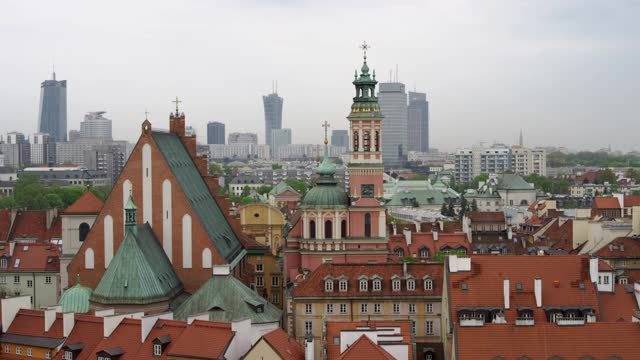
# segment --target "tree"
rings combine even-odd
[[[640,190],[634,190],[632,193],[632,195],[640,195]]]
[[[46,190],[40,180],[38,175],[27,173],[23,173],[16,182],[14,190],[14,198],[16,203],[16,207],[26,208],[32,210],[37,210],[46,209],[48,205],[46,198],[45,200]]]
[[[94,186],[89,188],[89,192],[90,191],[104,202],[110,194],[111,188],[112,187],[104,185],[106,186]]]
[[[254,202],[254,197],[250,196],[244,196],[246,197],[241,197],[243,198],[239,201],[243,204],[249,204]]]
[[[456,215],[454,204],[454,199],[449,199],[448,204],[447,213],[448,211],[448,216],[452,217]]]
[[[607,182],[610,184],[616,184],[617,182],[617,178],[616,176],[611,169],[607,168],[596,175],[596,183],[599,184],[605,184],[603,183]]]
[[[273,163],[272,166],[272,170],[277,170],[282,169],[282,165],[277,163]]]
[[[64,207],[64,204],[60,196],[54,193],[50,193],[45,196],[49,208],[53,208],[57,207],[59,208]]]
[[[224,170],[221,165],[220,165],[216,163],[212,163],[209,167],[209,175],[217,176],[221,176],[224,174]]]
[[[448,213],[448,209],[445,202],[444,204],[443,202],[441,210],[441,214],[444,216],[449,216],[447,215]]]
[[[271,186],[263,185],[264,186],[260,186],[256,191],[257,193],[261,195],[268,194],[272,189],[272,187]]]
[[[305,195],[307,190],[307,186],[304,181],[296,179],[286,179],[285,182],[300,194],[303,196]]]
[[[425,175],[421,174],[411,174],[413,175],[409,176],[407,180],[419,180],[424,181],[422,180],[426,180],[429,178]]]
[[[250,195],[251,193],[251,188],[247,185],[243,188],[241,196],[244,197],[246,197]]]
[[[463,218],[465,213],[469,211],[469,206],[468,201],[463,197],[465,196],[461,196],[461,201],[459,214],[458,214],[461,220]]]
[[[431,260],[437,262],[444,262],[445,258],[450,255],[465,256],[467,255],[466,251],[450,250],[448,251],[437,251],[434,255]]]
[[[471,187],[474,189],[478,189],[480,181],[481,182],[485,182],[489,179],[489,175],[485,173],[484,173],[477,176],[472,179]]]
[[[477,201],[475,198],[472,200],[471,207],[471,211],[478,211],[478,206]]]
[[[17,207],[17,204],[13,196],[7,196],[0,198],[0,208],[5,209],[9,209]]]

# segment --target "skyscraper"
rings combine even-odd
[[[40,133],[48,133],[54,142],[67,142],[67,115],[66,80],[58,81],[57,82],[55,72],[53,72],[53,79],[42,82],[41,87],[39,118],[38,128]]]
[[[429,123],[428,104],[425,93],[409,92],[408,119],[408,151],[427,152],[429,151]]]
[[[292,136],[291,129],[287,128],[283,129],[273,129],[271,132],[272,137],[271,144],[271,148],[274,159],[280,159],[279,152],[279,148],[288,145],[292,144]]]
[[[384,120],[381,125],[382,127],[382,155],[385,166],[397,167],[402,166],[406,158],[408,145],[407,136],[407,95],[405,91],[405,84],[398,82],[380,83],[378,95],[378,101],[381,111],[384,116]]]
[[[283,98],[278,96],[277,92],[273,93],[263,97],[264,108],[265,116],[265,143],[272,146],[271,141],[272,139],[271,134],[271,130],[276,129],[282,129],[282,123]]]
[[[349,145],[349,139],[348,130],[341,130],[337,129],[339,130],[332,130],[331,141],[331,145],[341,147],[348,147]]]
[[[225,144],[225,124],[220,122],[209,122],[207,125],[207,144]]]
[[[80,137],[85,139],[108,140],[112,140],[112,121],[102,116],[107,112],[105,111],[99,111],[97,112],[90,112],[84,115],[84,120],[80,124]]]

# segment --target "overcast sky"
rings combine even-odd
[[[0,0],[0,72],[1,134],[14,129],[29,134],[36,132],[40,82],[49,78],[54,61],[58,79],[68,80],[68,129],[77,129],[85,111],[105,110],[114,123],[114,137],[135,141],[147,107],[154,127],[167,128],[173,97],[180,96],[188,125],[193,125],[203,143],[207,121],[226,122],[228,131],[253,131],[264,140],[264,117],[261,96],[270,92],[272,80],[278,79],[278,92],[284,99],[283,127],[292,127],[294,142],[321,143],[321,123],[327,119],[334,129],[347,129],[347,116],[354,91],[351,83],[354,69],[361,66],[360,42],[370,42],[369,65],[377,70],[378,80],[387,81],[390,69],[399,66],[399,78],[410,89],[426,92],[430,105],[431,145],[446,150],[482,141],[516,143],[520,127],[524,130],[526,146],[566,146],[577,149],[596,149],[611,144],[614,150],[639,150],[640,118],[638,109],[640,82],[640,1],[424,1],[352,1],[340,0],[306,1],[285,0],[257,1],[20,1]]]

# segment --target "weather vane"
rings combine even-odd
[[[324,145],[328,144],[328,129],[330,126],[330,125],[326,119],[322,125],[323,128],[324,126],[325,133]]]
[[[360,47],[361,50],[363,50],[364,58],[366,62],[367,55],[366,57],[367,51],[369,48],[370,50],[370,45],[367,44],[365,40]]]

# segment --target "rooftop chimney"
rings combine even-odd
[[[305,338],[305,359],[308,360],[314,360],[314,339],[312,334],[308,334]]]
[[[510,310],[510,282],[508,278],[503,279],[503,286],[504,304],[504,308],[508,310],[509,308]]]
[[[56,319],[56,311],[55,307],[50,309],[45,309],[44,312],[44,333],[48,332],[55,321]]]
[[[508,240],[512,240],[513,238],[513,231],[511,225],[509,225],[508,228],[507,232],[507,236]]]
[[[632,231],[634,235],[640,235],[640,206],[633,206],[632,209]]]
[[[70,313],[63,313],[63,337],[68,337],[73,329],[75,324],[75,316],[73,312],[68,312]]]
[[[534,280],[534,291],[536,303],[537,308],[538,307],[542,307],[542,285],[541,278],[537,276]]]
[[[412,243],[412,233],[410,229],[403,229],[403,234],[405,238],[407,244],[409,247]]]
[[[439,231],[435,230],[431,233],[433,234],[433,239],[434,241],[438,241],[438,232]]]
[[[598,271],[599,273],[598,264],[599,259],[594,257],[589,259],[589,267],[590,279],[592,283],[597,283],[598,279]]]

